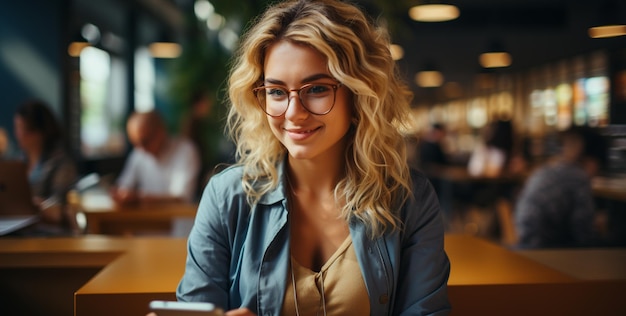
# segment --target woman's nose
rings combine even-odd
[[[287,109],[284,116],[288,119],[292,119],[304,116],[308,116],[310,114],[303,105],[301,100],[297,92],[294,91],[290,92],[289,103]]]

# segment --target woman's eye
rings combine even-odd
[[[316,85],[312,86],[307,89],[307,93],[314,94],[318,94],[328,92],[330,89],[330,87],[326,85]]]
[[[285,90],[278,88],[268,88],[270,89],[266,89],[267,94],[276,98],[285,96],[286,94]]]

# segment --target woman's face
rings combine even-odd
[[[315,115],[306,110],[302,104],[297,91],[290,91],[287,110],[283,115],[276,117],[267,116],[272,132],[288,151],[291,157],[298,159],[338,159],[343,156],[346,144],[345,137],[350,127],[353,112],[350,91],[345,87],[340,85],[336,92],[334,107],[330,112],[324,115]],[[281,86],[288,90],[298,89],[307,84],[338,84],[337,80],[332,77],[327,68],[327,60],[325,56],[310,47],[285,41],[278,41],[267,49],[264,64],[265,85],[276,85]]]
[[[23,118],[18,115],[14,115],[14,132],[18,145],[22,150],[26,151],[36,145],[39,137],[37,132],[29,130],[27,125]]]

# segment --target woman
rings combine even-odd
[[[483,132],[483,143],[479,144],[475,148],[470,157],[468,164],[468,171],[472,176],[479,177],[483,177],[496,178],[508,173],[509,166],[513,149],[514,136],[513,131],[513,127],[511,121],[498,120],[492,122],[486,126]]]
[[[28,176],[35,202],[40,207],[42,224],[26,232],[36,234],[63,234],[70,233],[76,228],[75,219],[72,215],[68,214],[65,206],[66,194],[77,179],[77,171],[72,161],[63,149],[61,128],[53,114],[44,102],[35,100],[22,103],[18,108],[14,116],[14,131],[19,147],[23,153],[28,169]]]
[[[238,163],[212,177],[204,192],[188,243],[186,270],[177,290],[178,300],[211,302],[229,311],[226,315],[352,315],[447,314],[450,308],[447,297],[449,262],[443,248],[443,224],[436,195],[423,175],[409,171],[403,139],[397,128],[407,118],[410,93],[398,77],[390,54],[387,32],[372,25],[358,8],[340,1],[289,1],[271,7],[245,35],[229,79],[229,130],[237,145]]]

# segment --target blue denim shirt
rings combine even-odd
[[[280,314],[287,283],[290,241],[287,198],[285,193],[284,166],[279,169],[281,181],[275,190],[266,194],[256,205],[248,205],[241,183],[242,167],[231,167],[212,177],[204,191],[192,230],[188,239],[188,254],[185,273],[177,289],[177,300],[211,302],[227,310],[245,306],[260,316]],[[369,297],[371,315],[447,315],[450,310],[447,292],[447,284],[450,268],[449,261],[443,247],[444,228],[437,197],[427,179],[421,173],[413,172],[412,176],[414,200],[408,200],[397,214],[402,219],[403,229],[388,232],[375,240],[368,236],[366,226],[356,219],[349,224],[350,232]]]

